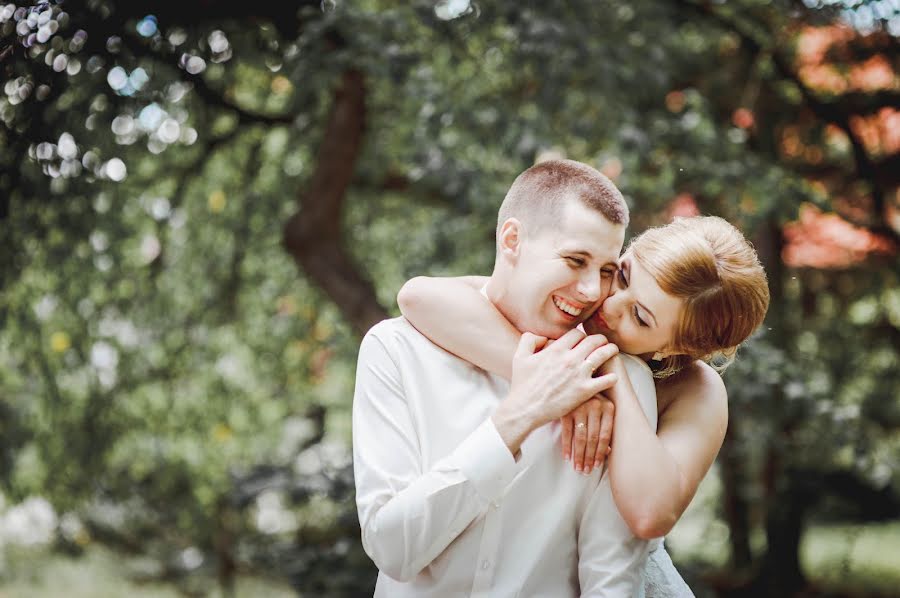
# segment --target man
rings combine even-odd
[[[594,370],[618,351],[603,338],[573,330],[608,293],[629,216],[623,198],[611,182],[589,166],[571,161],[548,161],[522,172],[508,192],[498,214],[497,251],[494,269],[484,294],[524,334],[516,355],[509,384],[437,347],[401,318],[380,322],[365,336],[360,349],[353,413],[354,458],[358,506],[364,547],[380,570],[375,596],[630,596],[637,593],[647,543],[634,537],[616,509],[607,477],[597,471],[588,476],[576,475],[558,455],[559,417],[616,382],[614,375],[593,377]],[[648,418],[656,425],[655,393],[651,377],[641,369],[629,372]],[[544,348],[547,338],[559,340]]]

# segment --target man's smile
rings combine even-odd
[[[571,302],[558,296],[554,295],[552,298],[554,305],[565,314],[573,318],[579,317],[585,308],[585,307]]]

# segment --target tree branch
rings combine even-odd
[[[296,116],[291,114],[277,115],[272,115],[251,111],[230,101],[208,84],[201,74],[193,75],[177,65],[178,58],[174,52],[164,52],[150,47],[130,33],[121,38],[135,56],[146,55],[166,64],[176,70],[182,80],[190,84],[197,96],[207,104],[235,112],[238,116],[239,122],[243,124],[250,123],[277,124],[289,125],[294,123]]]
[[[790,65],[788,59],[767,40],[761,40],[754,34],[729,17],[716,10],[712,5],[691,0],[678,0],[678,3],[713,20],[725,29],[737,34],[746,45],[754,52],[765,50],[771,55],[773,64],[778,75],[795,86],[800,93],[805,105],[820,120],[838,127],[845,133],[850,141],[855,163],[857,176],[870,184],[871,188],[874,214],[877,224],[868,228],[876,232],[887,235],[894,241],[900,241],[900,236],[885,220],[885,188],[882,183],[883,175],[868,154],[862,141],[850,126],[850,117],[857,114],[849,111],[854,107],[864,107],[863,114],[874,112],[881,102],[896,99],[896,92],[890,91],[875,95],[874,99],[863,100],[865,94],[856,94],[830,102],[819,98],[800,78]],[[864,102],[869,102],[868,106],[863,106]]]
[[[357,332],[363,334],[373,325],[388,316],[386,312],[378,303],[373,285],[363,277],[342,245],[341,220],[346,192],[352,180],[356,162],[361,150],[366,117],[364,76],[359,70],[349,69],[343,73],[334,95],[331,111],[318,153],[316,166],[307,190],[298,197],[298,212],[290,218],[284,229],[283,244],[299,266],[336,303]]]

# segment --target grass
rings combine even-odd
[[[801,541],[800,554],[801,567],[811,584],[822,592],[860,596],[900,596],[900,520],[886,523],[849,525],[812,525],[807,528]],[[713,517],[721,492],[718,476],[709,474],[702,484],[694,500],[665,542],[676,562],[688,564],[693,568],[710,571],[721,570],[727,566],[729,551],[729,531],[724,522]],[[761,530],[756,530],[751,537],[751,548],[758,554],[765,550],[765,538]]]
[[[818,586],[831,591],[873,595],[896,596],[900,587],[900,521],[881,524],[813,526],[804,536],[801,546],[801,564],[805,572]]]
[[[100,545],[91,544],[82,557],[71,557],[47,550],[27,549],[0,546],[0,598],[120,598],[181,598],[185,595],[172,583],[138,581],[142,563],[137,559],[121,556]],[[855,525],[812,525],[805,532],[800,549],[801,565],[810,582],[820,592],[856,596],[898,596],[900,585],[900,521],[881,524]],[[720,494],[718,476],[710,475],[703,483],[693,502],[666,541],[673,558],[694,570],[717,571],[727,566],[729,547],[728,527],[713,516]],[[294,598],[298,594],[286,584],[273,580],[241,575],[236,582],[236,597]],[[215,578],[210,577],[190,586],[202,588],[199,595],[211,598],[222,596]],[[752,539],[753,549],[758,553],[764,550],[765,538],[758,532]]]
[[[74,557],[39,549],[5,549],[0,567],[0,598],[123,598],[185,598],[172,583],[139,581],[132,571],[137,568],[125,558],[104,547],[95,544],[88,547],[82,556]],[[240,597],[295,598],[298,594],[287,585],[276,581],[240,575],[236,581],[235,596]],[[215,578],[209,578],[201,595],[210,598],[217,598],[223,596]]]

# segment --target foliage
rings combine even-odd
[[[873,31],[844,52],[892,56],[898,17],[877,3],[841,13],[832,3],[644,1],[469,4],[465,1],[320,3],[128,2],[69,0],[0,7],[4,96],[0,96],[2,331],[0,337],[3,481],[12,498],[41,494],[89,523],[96,537],[154,554],[167,564],[189,547],[197,549],[228,578],[241,563],[263,564],[322,594],[350,595],[371,583],[371,568],[360,552],[346,465],[335,446],[346,446],[357,334],[394,308],[394,293],[410,275],[489,271],[496,206],[514,176],[540,156],[560,153],[594,164],[617,182],[632,206],[635,231],[671,217],[675,197],[736,223],[755,238],[769,269],[774,301],[769,323],[727,376],[734,423],[725,455],[739,472],[736,500],[766,499],[733,526],[764,527],[780,505],[796,500],[795,476],[824,497],[807,509],[816,517],[860,517],[847,486],[828,485],[829,476],[846,473],[886,516],[897,515],[899,299],[892,254],[838,272],[788,268],[781,259],[781,229],[805,201],[836,210],[896,244],[889,208],[898,183],[891,151],[868,149],[853,118],[880,112],[897,94],[897,74],[885,90],[843,95],[817,89],[795,70],[800,30],[846,18]],[[345,574],[311,579],[313,567],[340,563]],[[822,151],[794,155],[791,134]],[[752,555],[757,565],[776,553],[772,536],[766,554]]]

